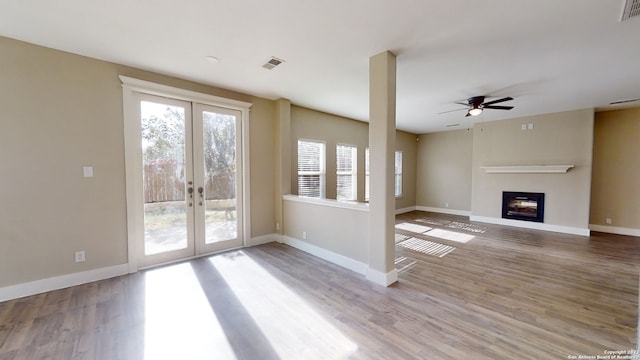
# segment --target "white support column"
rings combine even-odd
[[[370,58],[370,102],[369,137],[370,159],[370,195],[369,218],[369,266],[366,276],[370,281],[386,286],[393,284],[397,281],[397,272],[394,261],[395,257],[394,224],[395,218],[394,177],[394,165],[396,113],[396,56],[387,51]]]

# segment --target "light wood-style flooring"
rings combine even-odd
[[[396,259],[400,282],[387,288],[370,283],[364,277],[283,244],[267,244],[20,299],[0,303],[0,360],[13,359],[404,359],[564,359],[637,349],[640,238],[597,233],[584,237],[476,223],[463,217],[414,211],[397,217]]]

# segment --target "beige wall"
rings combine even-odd
[[[0,287],[60,275],[127,263],[122,92],[118,74],[237,100],[252,102],[250,130],[252,237],[275,232],[274,207],[274,156],[275,141],[274,104],[270,101],[190,82],[36,46],[0,37],[0,162],[2,169],[0,192]],[[94,166],[95,178],[82,178],[82,165]],[[75,250],[86,250],[87,262],[74,263]]]
[[[591,194],[591,206],[590,223],[594,224],[634,229],[640,229],[640,163],[638,159],[640,152],[640,108],[602,112],[595,113],[593,164],[593,172]],[[611,218],[612,224],[606,224],[605,218]]]
[[[365,264],[369,263],[368,254],[368,230],[369,212],[365,211],[342,208],[324,204],[316,204],[307,202],[284,200],[283,204],[284,220],[284,235],[305,242],[333,253]],[[337,200],[321,200],[321,202],[330,204]],[[306,239],[303,239],[303,232],[306,232]]]
[[[456,210],[470,212],[471,208],[471,191],[472,185],[471,181],[473,137],[473,130],[458,130],[420,135],[420,139],[417,149],[416,183],[418,184],[416,191],[416,206]]]
[[[545,192],[545,223],[550,224],[584,229],[588,229],[590,198],[594,114],[592,109],[581,110],[477,124],[474,130],[473,154],[472,203],[472,214],[476,216],[501,218],[501,191]],[[568,173],[558,174],[488,174],[480,167],[495,165],[558,165],[576,165]],[[521,124],[531,124],[535,127],[531,130],[521,131]]]
[[[336,199],[336,144],[350,144],[358,147],[358,201],[364,201],[364,176],[359,175],[364,173],[364,151],[368,146],[368,123],[354,120],[317,111],[293,105],[291,111],[291,188],[293,193],[297,195],[297,143],[298,139],[316,140],[326,142],[326,199]],[[415,193],[416,135],[400,131],[396,131],[396,149],[403,151],[403,197],[396,199],[396,208],[400,209],[415,205]]]

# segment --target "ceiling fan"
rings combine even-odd
[[[506,106],[494,105],[503,102],[513,100],[513,97],[505,97],[500,99],[484,102],[486,96],[475,96],[467,99],[467,103],[463,102],[454,102],[457,104],[468,106],[467,113],[464,117],[472,116],[476,116],[482,113],[484,109],[509,110],[513,109],[513,106]],[[465,110],[463,109],[451,110],[454,111]]]

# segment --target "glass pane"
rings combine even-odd
[[[144,205],[144,247],[145,255],[151,255],[174,250],[187,248],[187,222],[185,194],[185,108],[143,101],[141,105],[141,115]]]
[[[231,115],[218,114],[210,112],[203,112],[204,159],[205,175],[205,243],[209,244],[214,242],[234,239],[238,237],[236,182],[236,117]]]

